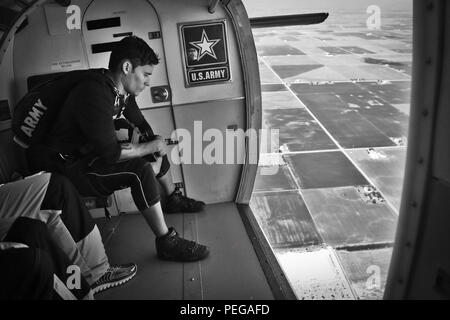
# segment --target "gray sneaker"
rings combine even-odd
[[[111,266],[91,287],[93,294],[95,294],[110,288],[124,284],[135,276],[137,272],[137,265],[133,263],[115,266]]]
[[[173,213],[178,213],[182,212],[187,213],[194,213],[202,211],[205,207],[205,203],[202,201],[195,200],[187,197],[182,194],[181,190],[177,187],[173,193],[167,198],[165,206],[164,205],[163,210],[166,214]]]
[[[160,259],[185,262],[189,262],[202,260],[206,258],[209,254],[209,248],[206,246],[193,241],[184,239],[180,237],[176,230],[171,226],[167,235],[155,238],[157,254]]]

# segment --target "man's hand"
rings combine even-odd
[[[119,160],[126,160],[134,158],[141,157],[151,154],[155,154],[158,156],[163,156],[168,153],[168,149],[165,142],[163,138],[159,136],[155,136],[155,137],[152,141],[143,143],[136,144],[130,143],[121,143],[121,154]]]
[[[154,140],[153,140],[149,143],[153,143],[156,151],[152,153],[154,154],[158,157],[161,157],[167,154],[168,153],[168,149],[165,140],[160,136],[155,136]]]

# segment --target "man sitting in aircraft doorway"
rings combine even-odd
[[[73,87],[61,107],[56,121],[41,144],[32,146],[27,151],[28,164],[33,171],[43,171],[58,172],[68,177],[83,196],[106,196],[117,190],[129,187],[135,204],[156,236],[156,251],[160,259],[179,261],[196,261],[206,258],[209,254],[208,247],[180,237],[174,228],[168,228],[164,219],[158,180],[167,195],[164,208],[165,213],[178,212],[197,212],[203,210],[204,203],[185,197],[173,184],[166,155],[168,151],[163,138],[154,135],[150,126],[144,118],[134,99],[150,84],[150,77],[154,68],[159,62],[159,58],[144,40],[131,35],[118,42],[111,53],[108,70],[104,72],[104,81],[86,80]],[[123,113],[126,119],[137,128],[148,141],[136,144],[118,142],[113,118]],[[149,161],[153,161],[154,157],[162,157],[161,169],[156,176]]]

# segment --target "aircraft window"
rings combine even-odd
[[[271,0],[243,0],[250,18],[301,13],[328,12],[329,18],[322,24],[253,29],[259,62],[263,105],[263,129],[279,129],[279,147],[274,150],[262,149],[258,170],[250,206],[290,283],[298,299],[382,299],[394,241],[402,190],[408,134],[412,54],[412,1],[342,1],[330,0],[314,1],[280,0],[275,8]]]

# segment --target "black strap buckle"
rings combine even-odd
[[[107,217],[110,221],[112,217],[112,216],[108,209],[107,210],[108,204],[108,197],[101,197],[103,198],[103,202],[105,217]]]
[[[74,161],[76,159],[75,156],[66,154],[59,153],[60,158],[61,158],[65,161]]]

